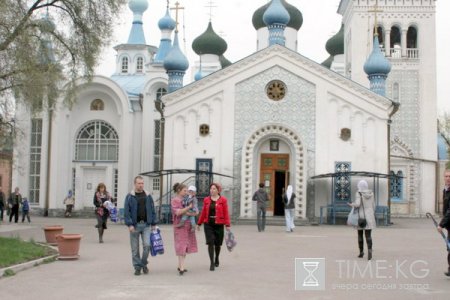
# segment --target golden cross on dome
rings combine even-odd
[[[210,12],[209,11],[210,17],[210,22],[212,18],[212,9],[213,7],[217,7],[218,6],[214,5],[214,1],[213,0],[209,0],[207,5],[205,6],[209,8]]]
[[[184,8],[185,7],[181,7],[179,2],[178,1],[175,3],[175,7],[170,8],[171,10],[175,10],[176,12],[175,20],[176,22],[176,27],[175,31],[178,32],[178,23],[179,25],[178,18],[178,14],[179,10],[183,10]]]
[[[373,12],[375,17],[374,26],[374,36],[378,36],[378,32],[377,27],[378,27],[377,20],[377,13],[382,12],[383,12],[383,10],[379,10],[378,7],[378,0],[376,0],[376,2],[372,10],[368,10],[369,13]]]

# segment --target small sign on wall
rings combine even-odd
[[[92,183],[87,183],[87,190],[91,190],[92,188]]]
[[[271,139],[270,142],[270,151],[279,151],[279,140],[277,139]]]

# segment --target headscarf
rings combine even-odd
[[[360,180],[358,183],[357,188],[358,186],[358,192],[363,192],[369,190],[367,181],[363,180]]]
[[[73,194],[72,190],[69,190],[68,193],[68,198],[70,198],[74,195]]]
[[[286,192],[287,202],[287,206],[290,203],[291,197],[293,193],[293,189],[291,185],[288,185]]]

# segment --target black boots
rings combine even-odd
[[[364,243],[362,235],[360,236],[359,234],[358,239],[358,245],[360,253],[359,252],[358,258],[362,258],[364,255],[363,248],[364,250]]]
[[[449,267],[447,272],[444,272],[445,275],[450,277],[450,267]]]
[[[372,249],[369,249],[368,252],[368,260],[371,260],[372,258]]]

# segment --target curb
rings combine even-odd
[[[5,271],[10,270],[11,270],[16,274],[21,271],[32,268],[33,267],[38,266],[42,264],[47,260],[52,259],[56,260],[59,254],[56,254],[48,256],[39,258],[39,259],[34,260],[19,264],[3,268],[0,269],[0,279],[5,276]]]

